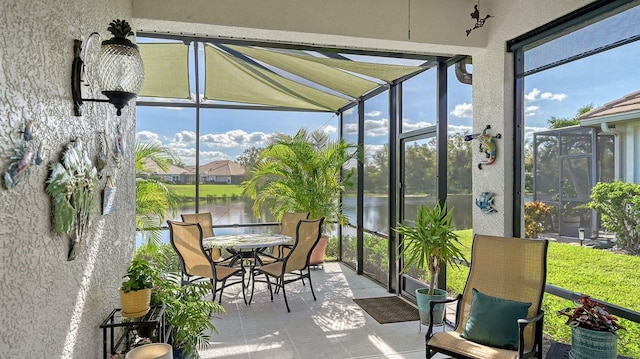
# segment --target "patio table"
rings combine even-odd
[[[245,291],[248,291],[250,286],[253,289],[252,283],[254,274],[253,269],[256,263],[261,263],[258,253],[265,248],[285,245],[294,243],[294,238],[281,234],[261,233],[255,234],[245,234],[223,235],[211,237],[207,237],[203,239],[203,247],[208,248],[215,247],[228,250],[233,256],[232,265],[239,261],[243,270],[248,266],[250,272],[247,278],[248,282],[245,286]],[[250,304],[253,296],[253,291],[252,289],[247,302],[246,298],[248,293],[244,292],[245,304]]]

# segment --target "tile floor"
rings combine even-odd
[[[239,286],[229,287],[223,298],[223,306],[227,312],[212,320],[219,333],[211,336],[212,341],[208,348],[199,352],[203,359],[219,358],[242,359],[269,358],[296,359],[366,358],[419,359],[425,358],[424,337],[426,326],[419,332],[419,321],[384,324],[379,324],[358,306],[352,299],[391,295],[383,288],[345,266],[335,262],[325,264],[323,269],[312,270],[312,278],[317,299],[315,303],[308,287],[299,282],[286,286],[291,313],[288,313],[281,292],[271,303],[266,285],[257,283],[253,301],[249,306],[244,304]],[[437,359],[446,358],[437,355]]]

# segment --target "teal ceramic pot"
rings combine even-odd
[[[430,312],[430,307],[429,302],[433,300],[443,300],[447,299],[447,294],[446,290],[440,289],[435,289],[433,295],[428,295],[429,289],[427,288],[418,288],[415,293],[421,322],[424,325],[429,325],[430,319],[429,310]],[[445,304],[439,304],[435,306],[434,310],[433,325],[441,325],[443,322],[445,311]]]
[[[607,331],[596,331],[579,327],[572,327],[572,345],[570,353],[570,359],[617,359],[617,337],[613,334]]]

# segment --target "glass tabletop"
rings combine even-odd
[[[225,235],[203,238],[203,245],[206,247],[230,248],[243,249],[248,249],[268,247],[293,243],[294,239],[292,237],[280,234],[275,234],[269,233],[261,234],[243,234]]]

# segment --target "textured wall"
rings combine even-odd
[[[106,104],[85,104],[83,117],[73,117],[70,84],[73,39],[97,31],[106,36],[108,24],[112,19],[131,19],[131,4],[129,0],[118,1],[84,0],[79,1],[21,0],[3,0],[0,4],[0,120],[0,172],[4,175],[25,122],[31,119],[36,121],[34,132],[38,139],[44,141],[44,164],[35,168],[12,190],[0,189],[0,358],[99,358],[102,354],[100,322],[118,303],[117,289],[135,247],[133,146],[135,123],[134,109],[126,108],[121,118],[116,118],[114,108]],[[117,211],[103,217],[97,208],[92,229],[85,239],[82,252],[74,261],[67,261],[68,237],[52,234],[50,200],[45,190],[50,164],[57,161],[69,141],[78,137],[84,141],[92,159],[96,155],[98,147],[98,131],[107,131],[112,139],[117,123],[123,126],[128,150],[119,169],[111,162],[105,172],[117,181]],[[103,178],[99,187],[105,187]]]

